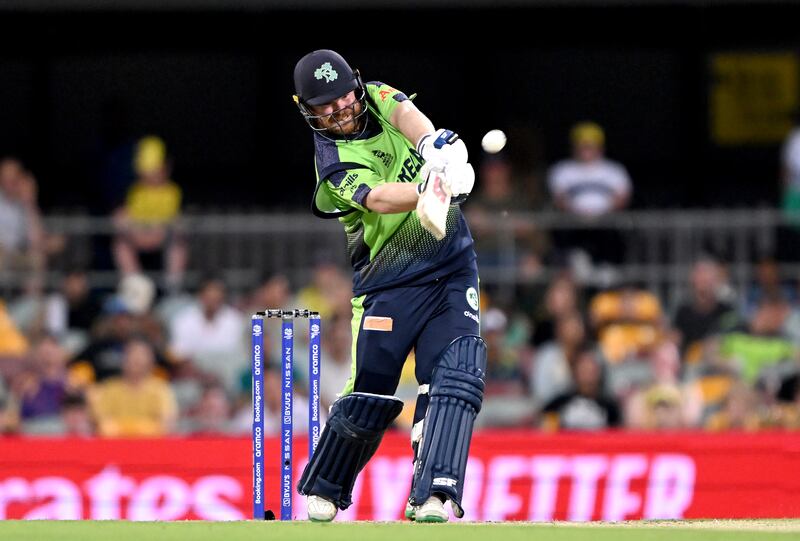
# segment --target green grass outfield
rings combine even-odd
[[[0,521],[0,541],[46,540],[67,541],[151,541],[174,540],[206,541],[261,541],[273,539],[292,541],[396,541],[551,541],[733,541],[800,538],[800,520],[709,520],[705,521],[646,521],[615,524],[521,523],[482,523],[418,524],[398,522],[386,523],[347,523],[317,524],[306,522],[171,522],[154,523],[115,521]]]

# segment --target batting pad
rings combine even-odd
[[[351,495],[356,477],[376,451],[387,428],[400,413],[403,407],[403,401],[393,396],[362,393],[353,393],[338,399],[332,406],[330,416],[320,438],[317,450],[304,470],[297,487],[300,494],[321,496],[330,499],[340,509],[344,510],[352,504]]]
[[[430,400],[425,419],[422,440],[422,450],[415,465],[414,484],[411,504],[421,506],[435,491],[447,495],[453,503],[454,512],[460,518],[464,513],[461,503],[463,485],[474,421],[482,405],[486,367],[486,343],[478,336],[469,335],[457,338],[443,351],[433,372],[430,387]]]

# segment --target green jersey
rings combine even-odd
[[[423,228],[415,211],[390,214],[380,214],[366,209],[365,202],[368,194],[375,186],[391,182],[418,183],[422,181],[419,174],[424,161],[411,142],[388,121],[399,103],[408,99],[405,94],[383,83],[366,83],[367,99],[366,129],[358,138],[349,141],[315,133],[315,158],[317,185],[312,206],[316,215],[324,217],[338,217],[346,232],[349,256],[354,270],[353,288],[356,296],[391,287],[433,280],[468,265],[475,257],[472,238],[458,205],[451,205],[447,221],[447,235],[439,242]]]

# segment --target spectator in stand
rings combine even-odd
[[[741,380],[737,367],[722,355],[721,347],[724,335],[711,335],[702,341],[701,355],[699,361],[682,367],[682,375],[685,382],[695,385],[700,391],[702,402],[702,410],[698,422],[698,426],[705,426],[710,418],[722,410],[731,391]]]
[[[227,303],[227,290],[224,282],[216,276],[209,276],[202,280],[196,296],[196,301],[176,314],[170,324],[170,337],[169,350],[181,365],[181,376],[198,378],[209,383],[216,382],[221,383],[230,394],[237,393],[240,375],[248,366],[247,342],[248,334],[247,322],[242,314]]]
[[[138,338],[133,338],[126,342],[123,355],[123,369],[121,377],[114,377],[89,389],[88,397],[93,417],[97,423],[99,435],[107,437],[162,436],[172,432],[177,416],[177,409],[175,397],[168,383],[154,375],[155,359],[154,351],[148,341]]]
[[[96,431],[85,395],[81,393],[70,393],[64,396],[61,413],[62,413],[63,436],[80,437],[90,437],[95,435]]]
[[[528,384],[521,363],[521,356],[510,342],[508,334],[508,319],[504,312],[498,308],[494,307],[483,312],[481,319],[481,334],[487,345],[487,370],[485,380],[484,400],[478,426],[508,427],[519,426],[530,426],[534,419],[532,401],[527,391]]]
[[[73,357],[69,364],[70,382],[78,387],[122,374],[125,344],[134,336],[145,338],[154,349],[159,371],[162,375],[173,372],[173,363],[163,354],[164,342],[162,330],[150,310],[154,294],[154,284],[143,275],[131,275],[122,279],[117,293],[104,304],[102,315],[93,327],[93,332],[86,347]]]
[[[43,420],[58,418],[61,413],[62,402],[68,390],[66,366],[69,356],[54,337],[46,336],[38,341],[32,350],[26,369],[14,379],[13,388],[20,406],[20,416],[23,422],[34,420]]]
[[[592,335],[597,337],[601,352],[608,365],[606,384],[606,390],[619,401],[624,402],[635,391],[652,380],[651,364],[647,361],[653,349],[668,333],[660,301],[657,296],[635,282],[627,282],[616,288],[599,293],[591,300],[589,314],[591,323]]]
[[[648,388],[642,396],[634,395],[637,400],[636,404],[632,407],[632,416],[626,423],[626,427],[630,429],[667,431],[687,428],[686,420],[683,412],[684,406],[682,394],[677,386],[666,384],[657,384]]]
[[[551,193],[558,208],[582,217],[597,217],[627,207],[631,194],[631,183],[627,172],[623,165],[604,157],[605,134],[600,126],[592,122],[583,122],[574,126],[571,131],[571,138],[573,154],[572,158],[558,163],[550,170],[549,181]]]
[[[503,153],[484,155],[479,172],[478,193],[472,195],[465,205],[471,230],[475,238],[476,253],[481,264],[492,267],[503,266],[517,266],[519,262],[507,258],[504,252],[502,236],[510,232],[514,237],[518,248],[513,253],[519,257],[519,252],[540,259],[547,249],[547,239],[541,232],[537,231],[531,221],[520,218],[511,218],[509,214],[528,212],[531,210],[530,202],[520,195],[521,186],[514,180],[512,164]]]
[[[86,271],[81,269],[74,269],[67,272],[62,280],[58,291],[48,296],[45,305],[45,315],[44,328],[47,333],[55,336],[66,343],[67,347],[76,352],[74,348],[82,349],[86,345],[92,326],[102,313],[102,304],[100,300],[90,289]]]
[[[555,327],[558,320],[572,313],[582,311],[578,287],[571,275],[563,272],[551,281],[544,295],[544,302],[534,309],[532,320],[533,324],[532,344],[537,347],[556,338],[556,332]]]
[[[798,284],[796,280],[782,280],[780,266],[776,260],[768,257],[760,260],[755,267],[755,282],[745,291],[743,311],[746,318],[750,319],[764,298],[783,298],[789,305],[798,306]]]
[[[592,122],[584,122],[576,125],[571,129],[572,158],[559,162],[552,167],[548,176],[550,192],[556,207],[585,221],[589,221],[627,207],[631,197],[631,181],[624,166],[604,157],[605,135],[600,126]],[[554,245],[559,250],[581,249],[590,256],[593,262],[621,263],[623,254],[620,239],[615,230],[583,229],[562,231],[554,233]],[[570,258],[573,254],[562,254]]]
[[[6,386],[3,377],[0,377],[0,436],[5,434],[14,433],[18,430],[19,424],[19,408],[10,391]]]
[[[507,345],[506,334],[508,327],[508,319],[504,312],[498,308],[494,307],[484,312],[482,316],[481,334],[487,343],[487,356],[486,393],[506,396],[526,394],[525,381],[525,376],[519,365],[519,359],[514,350]]]
[[[743,382],[734,384],[724,399],[720,410],[709,417],[705,425],[706,430],[715,431],[735,430],[740,431],[754,431],[762,428],[762,412],[755,390]]]
[[[798,320],[793,310],[783,298],[773,298],[767,297],[762,300],[750,321],[722,337],[721,355],[734,365],[744,381],[752,386],[758,382],[778,385],[783,374],[793,369],[800,350],[800,342],[797,338],[799,331],[793,326]]]
[[[123,275],[137,273],[143,270],[166,270],[166,283],[169,290],[174,291],[180,288],[188,259],[187,247],[179,227],[182,194],[180,187],[170,179],[171,168],[167,158],[164,142],[159,137],[149,136],[139,140],[133,161],[138,178],[128,190],[125,205],[113,213],[117,233],[114,242],[114,256],[117,267]]]
[[[288,277],[284,274],[277,272],[266,274],[260,279],[255,287],[236,304],[235,308],[245,315],[251,315],[258,311],[262,311],[266,309],[292,309],[301,305],[296,304]],[[264,331],[265,349],[265,364],[277,363],[280,355],[279,348],[275,347],[281,341],[281,325],[265,325]],[[307,335],[300,333],[295,336],[298,343],[294,344],[297,349],[295,363],[298,367],[302,364],[307,362]],[[238,391],[249,389],[251,376],[249,364],[240,368]],[[322,343],[325,348],[328,335],[328,322],[325,320],[325,333],[326,339]],[[307,377],[307,369],[303,368],[298,376]],[[313,311],[316,307],[307,307]],[[347,366],[349,372],[349,359]],[[235,393],[230,396],[237,397]]]
[[[694,264],[690,275],[691,295],[690,299],[679,306],[674,317],[673,326],[678,335],[678,341],[684,363],[694,363],[699,360],[702,352],[702,341],[708,336],[731,328],[737,324],[737,314],[732,306],[720,299],[720,292],[722,285],[722,276],[719,264],[711,259],[701,259]]]
[[[94,435],[94,428],[83,393],[72,388],[68,380],[66,368],[68,353],[53,336],[44,335],[35,346],[30,357],[30,362],[25,371],[14,377],[14,390],[17,398],[14,403],[18,410],[18,420],[21,421],[20,430],[24,433],[88,437]]]
[[[284,274],[278,273],[273,273],[263,277],[253,291],[241,308],[243,313],[250,314],[267,309],[276,308],[284,309],[289,307],[289,302],[292,295],[288,278]]]
[[[181,424],[181,432],[188,433],[193,435],[212,436],[229,435],[242,432],[232,423],[232,404],[224,388],[219,385],[213,384],[205,387],[199,402],[194,410]]]
[[[536,403],[541,406],[548,403],[555,397],[569,390],[572,384],[572,379],[570,367],[581,347],[586,341],[586,332],[583,317],[575,310],[562,316],[556,321],[556,334],[555,339],[544,343],[536,350],[531,381],[531,393]]]
[[[312,272],[311,283],[299,290],[295,300],[296,306],[315,310],[319,312],[322,319],[327,320],[335,316],[349,317],[351,313],[351,297],[352,289],[351,280],[326,252],[315,255],[316,260]]]
[[[642,359],[647,357],[651,348],[657,344],[665,331],[662,306],[659,298],[636,282],[627,282],[618,287],[599,293],[591,299],[589,311],[592,327],[606,360],[613,364],[629,359]]]
[[[17,159],[5,158],[0,161],[0,269],[23,273],[26,278],[26,290],[39,293],[43,284],[43,275],[45,264],[45,234],[41,219],[41,214],[36,201],[37,190],[35,180]]]
[[[620,408],[614,398],[605,394],[603,380],[603,367],[595,349],[591,347],[583,346],[571,366],[573,386],[570,390],[557,396],[542,408],[540,422],[540,428],[547,431],[562,430],[600,430],[617,427],[621,424]]]
[[[681,362],[678,348],[673,342],[664,341],[653,349],[650,359],[654,381],[632,394],[625,405],[626,426],[633,429],[664,430],[695,427],[699,423],[703,407],[703,399],[701,389],[695,383],[681,384],[679,376]]]

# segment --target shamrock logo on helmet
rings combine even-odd
[[[326,83],[330,83],[338,78],[338,74],[333,68],[329,62],[324,62],[320,67],[315,70],[314,75],[317,80],[325,79]]]

